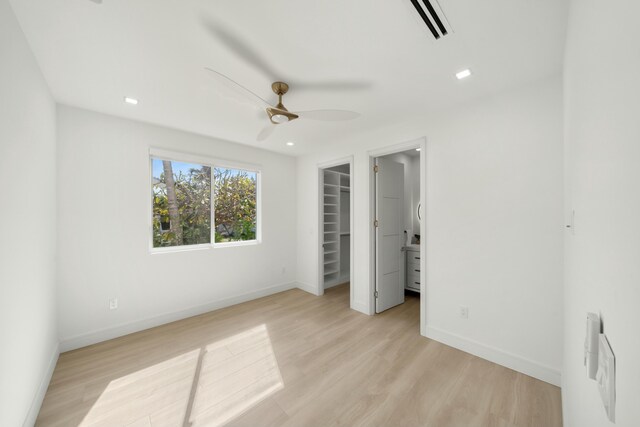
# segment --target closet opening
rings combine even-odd
[[[423,168],[425,143],[421,141],[401,148],[390,149],[370,154],[372,169],[372,198],[373,226],[371,255],[372,259],[373,279],[372,296],[376,314],[405,303],[404,310],[415,311],[416,321],[424,318],[424,301],[426,270],[424,235],[424,210],[425,189],[422,184],[426,180]],[[423,332],[424,321],[420,321],[421,332]]]
[[[343,161],[338,164],[325,165],[319,169],[320,185],[320,239],[321,244],[319,265],[321,294],[325,293],[350,307],[352,303],[351,275],[352,267],[352,208],[352,161]]]

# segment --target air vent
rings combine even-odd
[[[447,35],[451,32],[446,18],[439,5],[436,0],[411,0],[412,3],[420,16],[436,40]]]

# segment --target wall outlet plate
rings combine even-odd
[[[118,308],[118,299],[116,298],[111,298],[109,301],[109,306],[110,310],[114,310]]]
[[[469,313],[469,308],[466,306],[460,306],[459,311],[459,313],[460,317],[464,319],[468,319]]]
[[[596,377],[600,394],[602,400],[608,417],[611,422],[615,422],[615,357],[606,337],[603,333],[599,335],[598,366]]]

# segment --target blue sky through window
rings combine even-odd
[[[172,168],[174,175],[178,175],[181,171],[184,175],[188,174],[190,169],[201,169],[202,165],[187,163],[182,162],[172,161]],[[159,179],[162,173],[164,172],[162,160],[158,159],[152,159],[152,169],[153,177]]]
[[[230,171],[230,175],[232,176],[239,175],[243,173],[250,178],[254,180],[256,179],[256,173],[251,171],[241,170],[229,168],[216,167],[215,169],[222,172],[223,173],[226,171]]]
[[[172,161],[172,168],[174,175],[178,175],[181,171],[184,175],[188,174],[190,169],[200,169],[203,165],[182,162],[176,161]],[[158,159],[152,159],[152,173],[153,177],[159,180],[162,173],[164,172],[162,160]],[[237,175],[241,173],[246,173],[248,177],[255,180],[257,175],[256,172],[239,170],[230,168],[215,168],[222,171],[230,170],[232,176]]]

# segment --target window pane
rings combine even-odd
[[[214,168],[215,208],[215,242],[247,241],[256,239],[257,215],[257,173],[238,169]]]
[[[179,246],[210,243],[211,237],[211,212],[210,208],[211,184],[211,167],[195,164],[156,159],[152,159],[153,193],[153,247]]]

